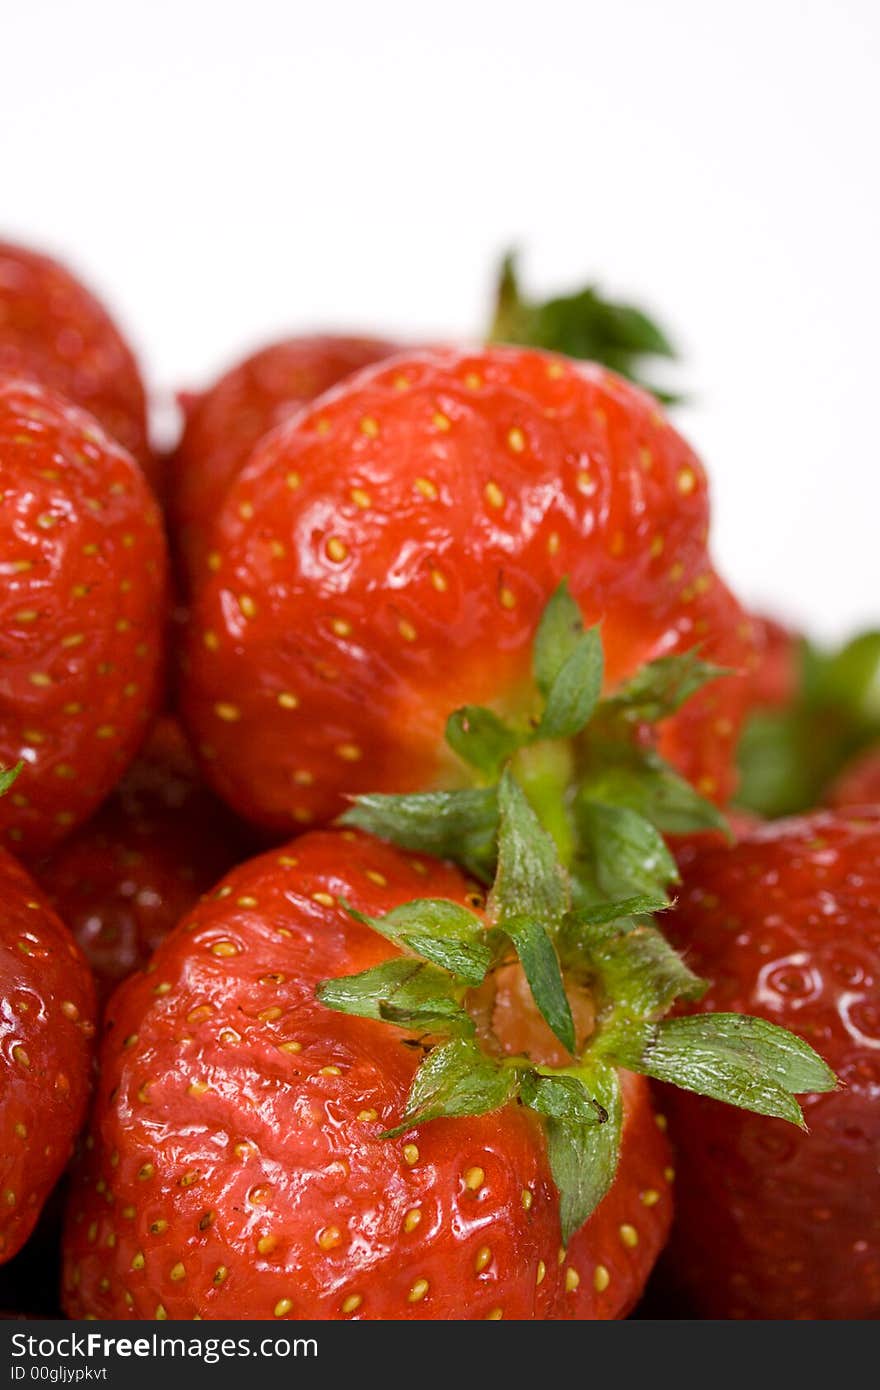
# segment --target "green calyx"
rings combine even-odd
[[[8,769],[0,767],[0,795],[5,794],[11,787],[23,769],[24,764],[21,762]]]
[[[677,999],[696,1000],[706,988],[667,942],[653,916],[666,910],[679,873],[661,832],[723,828],[724,820],[645,743],[644,727],[675,712],[694,690],[721,673],[691,652],[652,663],[606,698],[602,697],[602,647],[597,629],[586,630],[564,583],[545,609],[534,644],[535,711],[520,727],[505,722],[490,710],[464,709],[451,716],[446,736],[481,785],[449,792],[360,797],[342,820],[406,848],[454,860],[490,886],[484,915],[444,900],[418,900],[365,923],[396,944],[403,954],[357,976],[323,982],[317,995],[327,1007],[404,1027],[416,1034],[426,1053],[393,1136],[437,1118],[480,1114],[514,1102],[535,1111],[544,1126],[565,1241],[585,1222],[615,1178],[623,1112],[617,1069],[627,1069],[802,1125],[795,1094],[833,1089],[836,1078],[806,1043],[772,1024],[738,1016],[665,1017]],[[526,983],[539,1027],[545,1025],[554,1063],[508,1051],[495,1034],[485,1001],[511,967]]]
[[[782,708],[756,711],[746,724],[738,750],[740,781],[736,802],[741,806],[769,818],[799,813],[821,804],[835,778],[852,758],[880,741],[880,631],[867,631],[847,641],[842,647],[825,651],[803,640],[798,651],[799,685],[791,702]]]
[[[571,357],[599,362],[647,389],[665,403],[674,403],[681,398],[657,387],[643,376],[643,365],[653,359],[675,360],[677,353],[664,331],[641,310],[632,305],[608,300],[592,284],[572,293],[542,302],[529,301],[522,295],[513,254],[504,257],[498,277],[494,317],[489,336],[489,342],[530,346],[559,352]]]

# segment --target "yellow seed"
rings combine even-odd
[[[363,1301],[363,1297],[358,1294],[350,1294],[344,1301],[342,1305],[342,1310],[344,1314],[349,1314],[357,1310],[361,1305]]]
[[[639,1236],[637,1230],[631,1224],[625,1223],[619,1227],[619,1235],[623,1244],[629,1248],[635,1248],[639,1242]]]
[[[482,377],[477,372],[470,372],[465,376],[464,383],[468,390],[476,390],[480,389],[483,383]]]
[[[337,1247],[342,1243],[342,1236],[338,1227],[332,1225],[322,1229],[318,1234],[317,1239],[318,1244],[323,1250],[328,1251]]]
[[[155,1174],[155,1167],[151,1162],[147,1162],[139,1169],[137,1177],[141,1181],[146,1181],[151,1179]]]
[[[257,1016],[259,1020],[264,1023],[270,1023],[275,1021],[282,1016],[282,1009],[277,1006],[273,1006],[260,1012]]]
[[[30,1068],[31,1064],[29,1056],[27,1052],[22,1046],[17,1044],[13,1047],[12,1052],[13,1059],[21,1066],[25,1068]]]
[[[422,477],[415,478],[415,486],[418,492],[424,497],[429,500],[436,500],[439,494],[436,484],[428,478]]]
[[[580,1281],[580,1277],[577,1271],[573,1267],[569,1266],[565,1272],[565,1288],[567,1292],[572,1293],[579,1287]]]
[[[675,1170],[671,1167],[666,1167],[664,1170],[664,1178],[670,1184],[674,1182],[675,1178]]]
[[[134,1270],[139,1270],[144,1268],[145,1264],[145,1258],[143,1252],[139,1251],[133,1256],[131,1263],[131,1268]]]
[[[296,1054],[302,1051],[302,1044],[296,1040],[291,1040],[278,1045],[278,1050],[288,1054]]]
[[[526,444],[525,437],[521,429],[514,427],[508,432],[507,441],[509,446],[513,452],[521,453],[525,450]]]
[[[151,1223],[149,1229],[152,1234],[161,1235],[167,1229],[168,1223],[166,1219],[160,1218]]]
[[[657,1128],[662,1132],[666,1132],[668,1125],[667,1117],[661,1113],[657,1113],[654,1118]]]
[[[486,1269],[491,1262],[492,1256],[491,1249],[487,1246],[483,1246],[477,1252],[474,1263],[476,1271],[479,1273]]]
[[[546,1275],[546,1266],[544,1260],[539,1260],[536,1272],[536,1285],[540,1285],[543,1281]]]
[[[218,636],[214,631],[209,629],[204,631],[202,637],[203,644],[208,650],[215,651],[219,649],[220,644]]]
[[[297,696],[289,692],[280,692],[277,697],[277,702],[279,706],[285,709],[290,710],[297,709],[299,702]]]
[[[232,941],[217,941],[211,948],[212,953],[217,957],[231,957],[239,954],[239,949]]]
[[[352,502],[358,507],[365,510],[371,506],[371,497],[366,491],[360,488],[353,488],[350,494]]]
[[[31,684],[40,688],[45,688],[52,685],[52,678],[48,674],[40,672],[30,673],[29,679]]]
[[[435,568],[431,570],[431,581],[434,588],[439,592],[445,592],[448,587],[448,582],[444,574],[439,570]]]
[[[607,1268],[603,1265],[599,1263],[594,1270],[593,1279],[594,1289],[599,1293],[604,1292],[608,1287],[611,1281],[611,1277]]]
[[[405,1163],[409,1166],[414,1166],[418,1161],[420,1156],[418,1147],[412,1143],[407,1143],[403,1149],[403,1156]]]
[[[249,595],[245,594],[240,596],[238,601],[241,612],[246,618],[251,619],[255,617],[257,609],[254,599]]]
[[[578,473],[576,483],[579,491],[583,494],[588,496],[593,494],[596,490],[596,483],[587,471],[583,470]]]
[[[335,900],[331,894],[321,891],[312,893],[312,899],[320,905],[327,907],[335,907]]]
[[[348,550],[343,541],[339,538],[334,536],[329,538],[326,543],[325,549],[328,557],[331,561],[340,562],[344,560],[348,554]]]
[[[504,506],[505,498],[503,492],[497,483],[490,481],[484,486],[484,495],[487,502],[490,506],[496,509],[500,509]]]
[[[257,1247],[258,1253],[264,1255],[269,1253],[277,1246],[277,1237],[271,1235],[267,1235],[260,1238],[257,1243]]]
[[[241,710],[235,705],[228,702],[219,702],[214,705],[214,711],[218,718],[225,722],[237,722],[241,717]]]
[[[274,1307],[274,1316],[277,1318],[283,1317],[290,1312],[293,1306],[291,1299],[285,1297],[279,1300]]]
[[[342,1074],[340,1068],[334,1065],[328,1065],[320,1068],[319,1074],[325,1076],[337,1076]]]
[[[660,1193],[655,1189],[647,1189],[640,1194],[640,1199],[645,1206],[651,1207],[657,1204],[660,1199]]]
[[[193,1081],[187,1088],[187,1094],[194,1097],[197,1097],[206,1093],[209,1089],[208,1083],[201,1081]]]
[[[419,1225],[422,1219],[422,1212],[420,1208],[416,1207],[406,1212],[404,1219],[404,1228],[406,1232],[411,1232]]]
[[[680,470],[677,480],[678,491],[683,495],[687,495],[693,492],[697,483],[697,478],[693,469],[687,467]]]
[[[217,1267],[214,1273],[212,1282],[216,1285],[221,1285],[226,1279],[228,1275],[228,1270],[226,1266],[221,1265]]]
[[[180,1262],[176,1263],[170,1271],[170,1277],[173,1282],[178,1282],[184,1279],[186,1275],[185,1266]]]
[[[258,899],[252,896],[246,895],[236,898],[236,902],[239,907],[248,908],[254,908],[258,906]]]
[[[287,486],[290,490],[295,490],[299,488],[301,484],[301,478],[298,472],[292,471],[287,473],[285,481]]]
[[[485,1180],[485,1173],[483,1168],[478,1166],[473,1166],[466,1171],[464,1175],[465,1186],[472,1191],[478,1190],[483,1184]]]
[[[362,751],[359,746],[353,743],[344,743],[337,746],[335,750],[337,756],[343,760],[351,762],[359,761],[362,756]]]
[[[36,621],[39,615],[37,610],[29,609],[24,609],[18,611],[14,616],[14,621],[24,624],[28,624]]]
[[[247,520],[253,518],[254,514],[254,508],[252,503],[248,501],[244,501],[238,505],[239,516],[243,519]]]
[[[433,424],[436,429],[441,432],[448,432],[451,428],[451,420],[443,413],[439,411],[433,415]]]
[[[408,619],[401,619],[398,624],[398,630],[402,638],[408,642],[413,642],[417,639],[418,633],[414,625]]]
[[[528,1189],[524,1189],[521,1194],[521,1200],[524,1211],[529,1211],[533,1203],[533,1194]]]
[[[331,628],[335,635],[343,638],[349,636],[352,631],[352,625],[348,620],[341,618],[334,618],[331,622]]]
[[[503,1310],[497,1306],[491,1310],[486,1316],[486,1320],[502,1320],[503,1316]]]
[[[111,725],[100,725],[96,731],[97,737],[103,739],[110,739],[114,737],[116,733],[115,726]]]
[[[499,599],[501,606],[508,610],[514,609],[516,605],[516,597],[512,590],[506,587],[502,587],[499,592]]]
[[[425,1297],[429,1289],[429,1283],[427,1279],[423,1278],[419,1278],[413,1284],[408,1294],[408,1301],[411,1303],[419,1302]]]
[[[377,438],[380,432],[379,425],[375,418],[367,416],[360,421],[360,431],[371,438]]]

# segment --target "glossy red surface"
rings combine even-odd
[[[64,1298],[70,1315],[110,1317],[477,1319],[621,1316],[638,1298],[671,1217],[667,1150],[640,1080],[628,1079],[623,1151],[616,1185],[562,1260],[556,1196],[537,1119],[518,1105],[477,1118],[434,1122],[393,1141],[380,1133],[398,1119],[420,1054],[404,1031],[327,1011],[314,1000],[314,984],[328,975],[361,970],[395,953],[393,946],[345,914],[340,899],[373,916],[416,896],[439,895],[464,903],[473,889],[456,870],[346,832],[315,833],[238,868],[160,947],[148,972],[132,977],[111,999],[90,1149],[74,1179],[66,1232]]]
[[[93,985],[88,967],[71,937],[42,894],[18,862],[0,848],[0,1095],[0,1262],[10,1259],[29,1237],[44,1202],[67,1163],[84,1116],[89,1089],[95,1010]]]
[[[713,982],[699,1009],[751,1013],[790,1028],[811,1043],[839,1075],[846,1089],[805,1099],[806,1135],[781,1120],[770,1120],[676,1091],[664,1097],[678,1154],[677,1216],[667,1264],[706,1316],[778,1318],[867,1318],[880,1316],[880,954],[880,809],[845,814],[825,812],[756,829],[734,848],[689,849],[683,853],[684,885],[666,927],[696,972]]]
[[[148,961],[153,951],[205,891],[254,848],[242,826],[202,784],[180,726],[167,716],[157,723],[143,751],[97,814],[45,859],[35,863],[33,871],[59,914],[74,934],[92,967],[103,1001],[118,982]]]
[[[127,343],[101,303],[66,269],[53,260],[22,247],[0,242],[0,374],[32,377],[94,414],[111,436],[132,453],[156,485],[155,461],[148,443],[145,392],[136,361]]]
[[[310,401],[359,369],[394,352],[392,344],[374,339],[325,335],[285,339],[264,348],[234,366],[205,392],[182,398],[186,421],[181,441],[168,466],[169,511],[182,571],[190,587],[194,587],[204,574],[210,543],[211,522],[218,512],[229,485],[242,470],[258,440]]]
[[[0,842],[29,856],[45,850],[86,818],[112,788],[141,743],[160,696],[166,600],[165,546],[157,504],[132,458],[106,435],[93,418],[42,387],[0,378],[0,766],[25,765],[13,789],[0,800]]]
[[[531,646],[540,612],[566,575],[588,622],[601,621],[611,683],[650,658],[703,643],[704,654],[741,671],[751,656],[749,621],[715,574],[706,550],[708,503],[703,467],[650,397],[604,370],[533,351],[495,349],[475,353],[426,352],[369,369],[266,438],[228,493],[217,524],[210,567],[196,605],[182,690],[184,710],[210,782],[243,814],[279,832],[337,816],[350,792],[426,788],[462,776],[442,745],[446,714],[464,702],[489,703],[524,715]],[[711,686],[667,726],[665,750],[706,794],[723,799],[730,790],[731,758],[747,682],[737,676]]]

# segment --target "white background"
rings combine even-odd
[[[880,125],[880,7],[875,0],[579,0],[361,0],[154,1],[135,5],[113,0],[0,0],[0,228],[67,256],[110,301],[135,340],[156,390],[197,383],[269,335],[321,325],[411,334],[476,334],[485,319],[493,260],[509,242],[521,246],[532,286],[549,292],[594,274],[609,289],[643,301],[676,331],[687,357],[674,380],[696,398],[678,420],[703,453],[714,478],[716,552],[745,598],[789,614],[828,636],[880,618],[878,387],[880,212],[877,142]]]

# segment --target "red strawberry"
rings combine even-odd
[[[96,816],[33,869],[57,911],[72,930],[91,965],[103,999],[120,980],[147,962],[152,952],[195,902],[233,863],[244,857],[248,841],[238,823],[201,783],[181,729],[172,719],[163,717],[156,726],[145,749]]]
[[[203,394],[182,397],[186,421],[182,438],[169,466],[170,512],[181,562],[190,588],[205,574],[211,522],[218,512],[229,485],[242,470],[258,440],[314,398],[359,369],[396,351],[391,344],[374,339],[325,335],[287,339],[269,345],[233,367]]]
[[[880,745],[869,749],[846,766],[830,788],[827,800],[830,805],[838,807],[856,806],[873,804],[880,805]]]
[[[5,850],[0,850],[0,993],[3,1001],[0,1124],[0,1262],[10,1259],[29,1237],[43,1204],[65,1166],[84,1115],[88,1095],[94,1023],[94,989],[88,967],[70,935],[23,868]]]
[[[775,709],[788,705],[796,696],[801,678],[800,639],[796,634],[775,619],[764,616],[754,616],[753,621],[758,655],[752,682],[752,704],[759,709]]]
[[[131,452],[155,484],[154,460],[148,444],[145,392],[136,361],[127,343],[100,302],[59,263],[25,248],[0,242],[0,374],[34,378],[92,413],[115,439]]]
[[[85,819],[112,788],[140,743],[159,696],[165,603],[165,548],[157,506],[135,462],[89,416],[42,387],[0,378],[0,725],[0,766],[23,762],[24,770],[12,792],[0,802],[0,837],[29,855],[43,850]]]
[[[65,1304],[71,1316],[162,1318],[525,1318],[622,1316],[635,1301],[664,1238],[671,1210],[666,1142],[652,1119],[643,1079],[625,1081],[626,1120],[618,1175],[609,1195],[560,1260],[559,1210],[535,1113],[517,1105],[464,1119],[440,1119],[390,1141],[380,1132],[398,1121],[422,1053],[413,1031],[330,1012],[314,999],[314,987],[326,974],[362,970],[399,955],[392,945],[347,914],[340,900],[374,916],[426,893],[471,906],[482,899],[456,870],[347,832],[315,833],[236,869],[158,950],[149,969],[122,986],[111,1002],[91,1148],[72,1195],[66,1245]]]
[[[461,769],[442,746],[447,711],[469,699],[525,717],[531,641],[540,612],[564,574],[586,617],[602,621],[609,682],[617,682],[645,660],[702,644],[705,656],[741,669],[750,655],[749,622],[713,571],[706,549],[707,484],[700,463],[646,394],[604,370],[534,351],[497,348],[475,353],[425,352],[368,370],[265,438],[228,493],[219,517],[208,577],[196,605],[183,692],[185,712],[211,782],[240,812],[277,831],[334,818],[354,791],[411,789],[460,781]],[[668,724],[663,747],[704,793],[722,800],[730,791],[730,763],[746,682],[730,678],[700,695]]]
[[[684,889],[667,926],[676,943],[686,948],[689,965],[714,983],[697,1008],[753,1013],[789,1027],[813,1044],[844,1081],[845,1089],[810,1099],[805,1107],[810,1134],[678,1091],[667,1096],[670,1131],[678,1147],[679,1199],[669,1264],[703,1314],[716,1317],[805,1318],[867,1318],[880,1316],[880,1107],[877,1102],[880,1085],[880,811],[861,810],[856,817],[826,812],[757,829],[733,848],[686,852]]]

